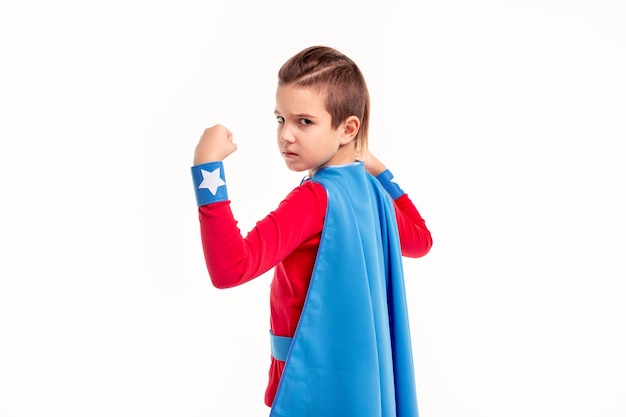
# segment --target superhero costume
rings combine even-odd
[[[278,263],[272,287],[272,329],[282,335],[293,335],[294,329],[288,329],[299,320],[298,295],[295,290],[291,300],[286,300],[285,314],[281,317],[277,308],[278,302],[288,291],[281,290],[287,283],[306,288],[309,282],[300,283],[287,279],[294,265],[289,265],[289,257],[300,248],[309,245],[316,251],[316,226],[321,230],[321,225],[308,225],[303,210],[313,212],[313,223],[317,222],[316,213],[326,202],[320,192],[319,184],[332,188],[336,179],[328,180],[324,179],[332,172],[359,172],[362,177],[360,181],[367,178],[367,187],[362,183],[348,186],[355,191],[360,190],[351,196],[353,201],[362,201],[366,207],[370,205],[361,193],[369,189],[378,200],[378,207],[386,207],[387,231],[393,231],[395,220],[401,225],[402,248],[414,246],[408,252],[408,256],[423,256],[430,248],[431,242],[430,235],[421,217],[408,198],[397,186],[390,182],[391,174],[387,171],[378,177],[397,202],[394,219],[394,207],[385,192],[375,179],[365,172],[361,163],[340,167],[331,167],[320,170],[313,178],[300,186],[267,218],[257,224],[244,240],[241,236],[227,203],[227,197],[222,197],[219,204],[212,204],[200,207],[200,219],[202,227],[204,249],[210,275],[216,286],[223,287],[238,285],[261,274],[274,265]],[[379,311],[372,316],[373,328],[363,330],[354,340],[368,339],[368,346],[353,351],[341,342],[334,345],[332,337],[326,341],[327,345],[322,348],[313,349],[314,353],[332,352],[334,347],[343,350],[343,355],[349,359],[356,356],[355,351],[365,361],[374,360],[381,370],[377,377],[368,370],[352,384],[336,382],[333,389],[326,389],[326,393],[322,392],[313,392],[308,388],[323,388],[324,383],[317,383],[305,389],[294,388],[290,388],[291,382],[281,382],[281,387],[272,411],[275,416],[292,415],[334,415],[332,411],[314,411],[316,405],[321,405],[324,401],[317,401],[325,395],[329,398],[325,403],[332,405],[339,415],[349,416],[351,412],[367,417],[366,409],[374,415],[396,415],[394,409],[398,409],[397,415],[414,416],[417,412],[416,407],[409,405],[414,403],[414,391],[410,353],[410,342],[408,334],[408,323],[401,324],[406,319],[405,302],[390,302],[390,313],[381,314],[381,306],[387,305],[387,299],[404,298],[404,290],[400,279],[392,278],[388,281],[395,285],[386,286],[397,293],[393,296],[385,294],[386,289],[382,287],[370,294],[376,305],[372,311]],[[298,335],[293,343],[292,360],[286,366],[279,360],[273,358],[266,403],[272,404],[273,396],[272,388],[284,366],[286,374],[285,381],[306,379],[310,377],[322,382],[324,375],[313,376],[307,369],[304,376],[295,364],[301,362],[298,345],[302,335],[311,332],[298,330]],[[297,226],[301,226],[304,231],[302,235],[297,235],[294,224],[281,229],[278,225],[285,223],[287,218],[299,216]],[[402,344],[404,353],[393,355],[405,358],[390,365],[392,343],[396,349]],[[335,193],[329,190],[327,222],[334,218],[332,207],[338,207],[333,202]],[[375,263],[382,264],[389,263],[389,259],[399,257],[399,248],[396,242],[396,248]],[[319,260],[325,252],[324,248],[333,245],[322,244],[316,267],[316,277],[322,264]],[[344,405],[340,407],[335,400],[328,396],[334,393],[345,398]],[[342,360],[330,363],[337,369],[345,368],[349,363]],[[328,308],[329,316],[342,315],[346,312]],[[370,260],[376,257],[371,253],[385,253],[376,248],[365,257]],[[322,322],[314,318],[308,320],[308,314],[303,317],[303,322]],[[348,392],[358,392],[353,401],[349,401]],[[313,289],[325,281],[316,278],[314,282],[319,284],[311,284]],[[305,311],[314,309],[309,297]],[[309,404],[296,396],[310,396]],[[355,270],[351,265],[347,265],[348,269],[344,273],[351,274]],[[338,213],[349,213],[348,209],[344,207],[338,209]],[[397,384],[397,380],[408,383],[407,387],[402,387]],[[354,242],[361,242],[361,236],[348,240]],[[286,317],[288,323],[282,323],[277,319]],[[293,407],[300,407],[300,411],[292,414]],[[337,273],[336,267],[331,267],[332,275]],[[349,290],[346,294],[352,296],[351,292],[352,287],[348,286]],[[304,326],[298,325],[300,329],[307,329],[309,325]],[[397,236],[387,240],[397,242]],[[327,285],[331,293],[336,289]],[[392,268],[401,272],[401,266]],[[392,328],[391,332],[386,328],[390,323]],[[223,259],[233,257],[233,262]],[[389,339],[389,334],[393,334],[395,339]],[[333,368],[326,371],[333,375]],[[285,258],[284,251],[291,254]],[[296,312],[287,312],[290,307]],[[403,331],[393,329],[405,327]],[[385,314],[389,315],[389,319],[384,319]],[[344,243],[345,236],[339,239]],[[323,236],[328,237],[325,229]],[[346,410],[338,411],[343,406]],[[219,256],[215,253],[219,248]],[[329,379],[340,381],[334,377]],[[403,340],[398,339],[403,334]],[[302,269],[307,270],[305,264]],[[306,278],[306,271],[302,275]],[[197,186],[199,181],[195,179]]]

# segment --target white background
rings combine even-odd
[[[263,416],[269,413],[262,401],[269,361],[267,333],[269,274],[234,290],[212,288],[202,258],[197,213],[189,170],[196,142],[205,127],[221,122],[232,130],[240,149],[225,162],[234,212],[244,233],[278,204],[303,176],[286,170],[275,147],[274,96],[277,70],[286,59],[305,47],[319,43],[335,47],[357,61],[368,81],[372,100],[371,149],[392,169],[423,215],[434,237],[434,248],[424,259],[405,259],[421,417],[626,416],[626,343],[624,335],[625,170],[623,145],[626,134],[626,5],[620,0],[440,1],[397,2],[344,1],[58,1],[3,1],[0,10],[0,188],[0,416],[126,417]]]

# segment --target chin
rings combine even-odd
[[[303,167],[299,165],[293,164],[289,164],[291,163],[287,162],[286,165],[289,170],[295,172],[301,172],[308,171],[311,169],[307,167]]]

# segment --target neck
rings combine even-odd
[[[355,162],[357,159],[353,141],[351,142],[340,146],[336,153],[326,162],[319,166],[313,169],[309,170],[309,176],[313,176],[318,169],[329,166],[339,165],[343,165]]]

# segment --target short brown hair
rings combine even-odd
[[[365,80],[360,70],[354,61],[335,49],[324,46],[313,46],[305,49],[295,55],[285,62],[278,72],[279,85],[293,84],[302,87],[310,87],[324,95],[326,107],[331,116],[333,128],[337,128],[345,119],[351,116],[357,116],[360,121],[360,127],[356,137],[357,150],[362,149],[367,143],[370,101],[369,94]]]

